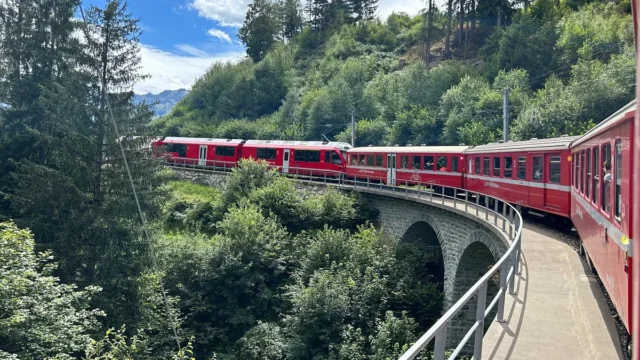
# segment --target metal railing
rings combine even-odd
[[[427,184],[412,180],[395,181],[401,185],[388,185],[386,177],[365,176],[359,175],[355,178],[345,178],[342,172],[295,167],[289,167],[287,175],[301,181],[322,182],[341,188],[384,190],[400,196],[442,204],[469,213],[501,230],[508,238],[510,243],[505,253],[490,270],[486,273],[458,300],[444,313],[442,317],[403,354],[399,360],[409,360],[414,358],[434,340],[433,360],[445,360],[447,330],[453,319],[472,298],[477,294],[476,320],[448,358],[450,360],[456,359],[470,339],[474,336],[473,351],[474,360],[482,360],[482,354],[485,319],[497,305],[496,321],[505,322],[504,313],[506,293],[515,294],[515,284],[516,274],[520,274],[522,223],[521,215],[514,206],[496,197],[455,187],[436,184]],[[205,165],[179,163],[169,164],[170,167],[187,167],[198,170],[217,172],[229,172],[235,163],[210,161]],[[499,272],[499,289],[487,307],[487,292],[489,280]]]

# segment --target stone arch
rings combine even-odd
[[[437,284],[442,292],[444,289],[445,262],[441,236],[436,228],[428,222],[424,220],[419,220],[410,225],[400,240],[399,249],[406,245],[403,251],[409,251],[412,257],[419,256],[424,263],[424,269],[420,272],[431,281]]]
[[[453,286],[451,293],[452,297],[450,305],[462,297],[497,261],[504,251],[481,230],[476,230],[465,239],[462,253],[457,262]],[[475,295],[461,310],[454,319],[450,328],[449,337],[450,346],[456,346],[458,341],[462,338],[476,321],[477,295]],[[489,280],[485,307],[489,305],[499,289],[499,272]],[[485,331],[495,316],[497,308],[496,306],[485,319]],[[462,352],[469,354],[473,353],[473,344],[471,339]]]

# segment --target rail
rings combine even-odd
[[[471,214],[501,229],[509,238],[510,243],[508,249],[492,268],[479,279],[457,302],[451,306],[437,322],[429,329],[401,356],[399,360],[410,360],[415,358],[434,340],[433,360],[445,360],[447,330],[453,319],[476,294],[477,307],[476,320],[447,359],[452,360],[456,359],[470,339],[474,336],[473,356],[474,360],[482,360],[482,354],[485,319],[497,304],[496,321],[505,323],[504,310],[506,293],[515,294],[515,278],[520,272],[522,224],[522,217],[514,206],[498,198],[485,194],[437,184],[427,184],[416,181],[401,181],[400,185],[387,185],[387,178],[359,175],[354,178],[345,178],[341,172],[296,167],[289,167],[287,175],[299,180],[313,182],[323,182],[341,188],[384,190],[409,198],[418,199],[445,204],[467,212],[471,209]],[[217,162],[207,161],[207,164],[193,164],[194,160],[184,159],[184,161],[171,163],[167,166],[181,168],[186,167],[198,170],[212,172],[228,172],[235,166],[235,162]],[[498,272],[500,279],[498,292],[486,306],[488,282]],[[493,216],[493,222],[488,218]]]

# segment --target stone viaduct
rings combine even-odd
[[[506,234],[482,219],[460,209],[424,199],[408,198],[401,193],[391,193],[387,191],[358,188],[353,190],[348,188],[344,191],[357,191],[379,212],[376,225],[386,234],[396,238],[402,242],[422,242],[442,256],[444,301],[443,307],[445,311],[456,301],[481,277],[494,265],[507,249],[508,240]],[[475,321],[477,299],[471,299],[450,325],[447,336],[447,342],[455,347]],[[179,171],[179,177],[213,186],[219,185],[223,180],[224,174],[197,173]],[[499,277],[489,283],[487,295],[487,306],[499,289]],[[323,191],[325,184],[299,182],[296,186],[305,188],[312,191]],[[495,315],[495,310],[485,321],[485,330],[489,326]]]

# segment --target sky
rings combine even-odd
[[[237,37],[238,30],[242,24],[250,0],[128,0],[128,11],[140,19],[140,26],[142,30],[141,45],[142,72],[152,77],[134,86],[134,91],[139,94],[152,93],[183,88],[189,89],[195,80],[206,72],[213,62],[237,61],[246,55],[244,47]],[[377,15],[383,19],[393,12],[403,11],[415,16],[425,4],[425,0],[380,0]],[[103,7],[105,0],[84,0],[82,5],[86,8],[91,5]]]

